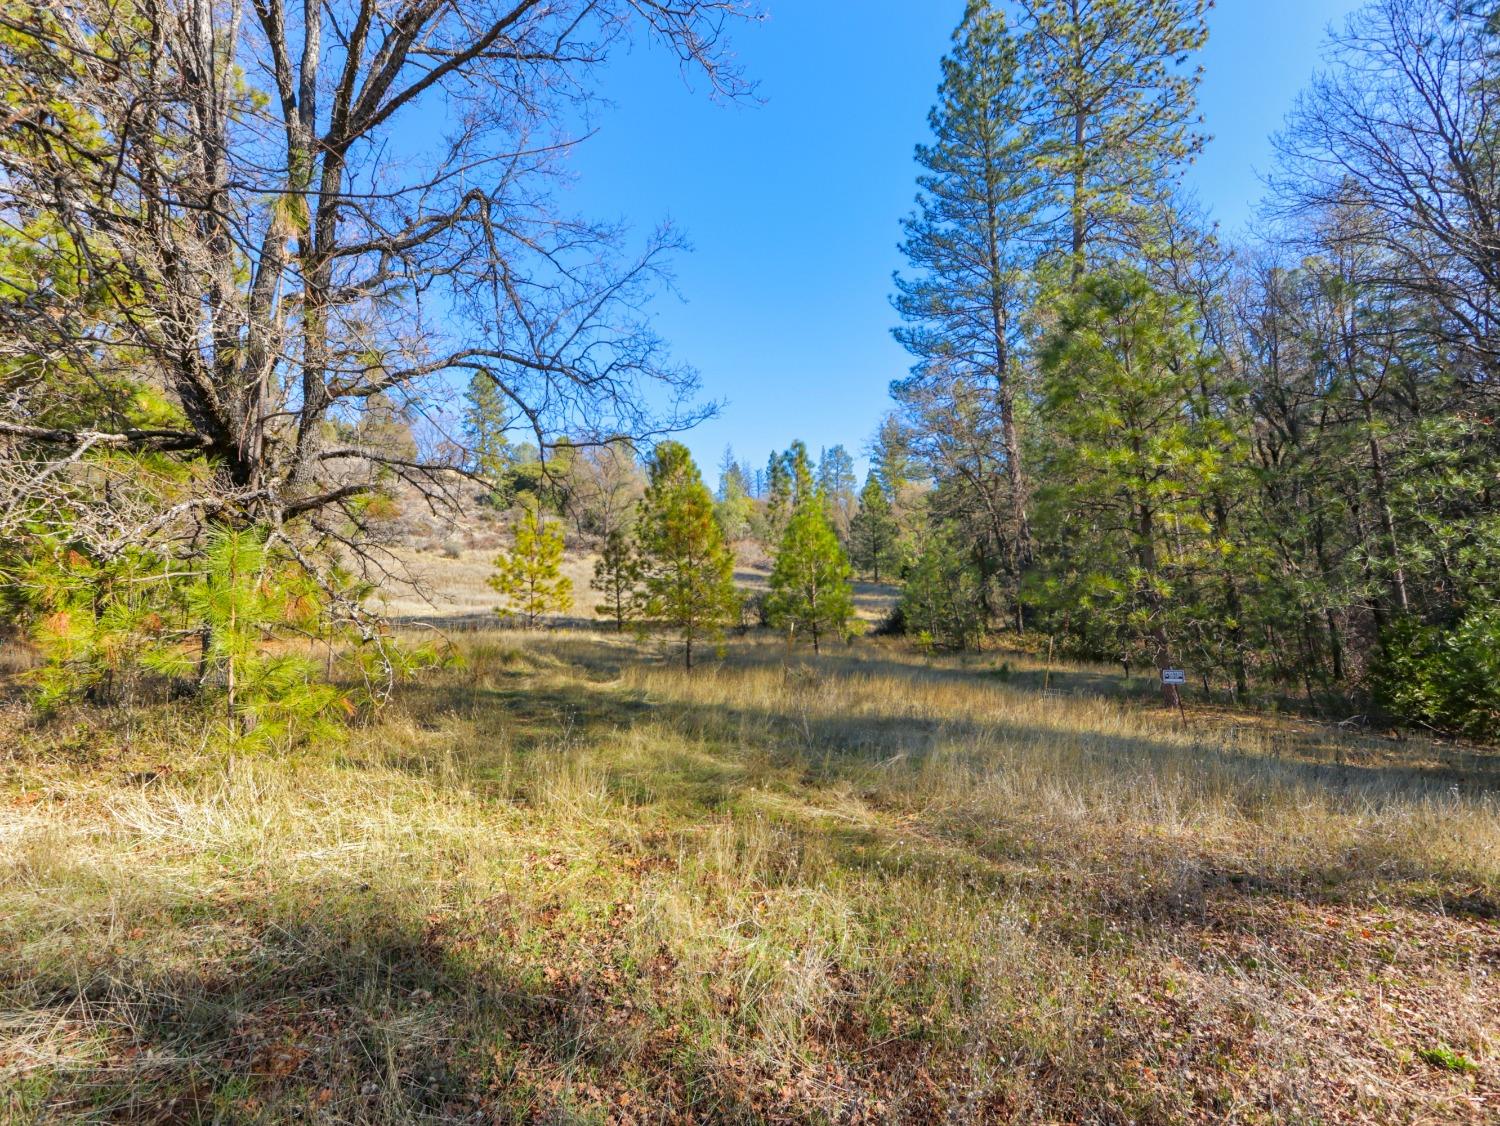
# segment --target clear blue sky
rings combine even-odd
[[[891,275],[900,263],[898,219],[910,209],[915,189],[913,147],[923,136],[944,53],[964,0],[764,0],[767,20],[738,29],[734,48],[747,74],[759,83],[760,105],[725,105],[686,85],[673,61],[641,46],[610,63],[603,91],[613,104],[598,115],[599,132],[570,157],[578,178],[571,202],[592,218],[623,219],[642,230],[670,218],[695,246],[675,264],[680,299],[668,295],[657,304],[656,322],[677,356],[701,370],[707,397],[726,401],[721,415],[685,437],[711,482],[725,444],[756,466],[796,437],[817,448],[843,442],[857,457],[889,404],[887,385],[906,371],[907,355],[892,341]],[[1187,182],[1228,232],[1237,231],[1252,216],[1270,156],[1268,139],[1317,66],[1325,28],[1358,6],[1356,0],[1221,0],[1213,12],[1200,101],[1211,143]]]

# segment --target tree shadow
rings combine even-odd
[[[977,778],[1036,753],[1061,754],[1060,767],[1096,784],[1135,788],[1153,774],[1164,779],[1201,779],[1206,790],[1239,804],[1253,817],[1268,793],[1310,793],[1333,809],[1357,813],[1413,801],[1447,801],[1500,788],[1500,761],[1491,755],[1466,764],[1320,761],[1293,746],[1260,753],[1216,743],[1213,731],[1192,742],[1045,727],[995,713],[924,718],[897,712],[851,715],[830,711],[818,693],[844,675],[875,675],[915,684],[954,681],[994,685],[985,671],[916,667],[876,653],[834,658],[815,667],[823,682],[789,683],[784,704],[771,707],[653,698],[619,687],[619,677],[631,652],[575,640],[568,651],[581,675],[544,682],[522,675],[459,704],[436,689],[417,709],[490,712],[512,735],[511,746],[545,758],[573,745],[583,747],[647,721],[680,735],[699,752],[654,745],[647,760],[623,765],[603,755],[600,767],[610,794],[629,806],[670,806],[677,815],[712,817],[773,791],[794,799],[804,789],[851,784],[871,803],[901,789],[900,777],[919,778],[922,766],[940,754],[944,762]],[[1373,868],[1335,869],[1312,862],[1276,871],[1274,877],[1197,856],[1180,864],[1201,895],[1271,896],[1311,903],[1340,903],[1378,886],[1382,895],[1418,910],[1493,918],[1500,910],[1476,873],[1444,871],[1390,858]],[[987,861],[1028,863],[1063,859],[1010,848],[996,826],[986,825],[980,837],[950,841]],[[878,871],[880,847],[855,832],[823,827],[842,864]],[[779,665],[771,646],[750,646],[731,657],[731,669]],[[962,878],[983,881],[998,894],[1012,885],[1013,873],[988,871],[982,862]],[[1141,836],[1122,851],[1167,857],[1157,839]],[[1148,909],[1168,911],[1173,894]]]
[[[410,904],[386,901],[369,887],[306,887],[298,897],[216,899],[205,958],[193,968],[160,968],[153,950],[96,949],[29,966],[19,951],[4,957],[0,993],[14,1017],[69,1030],[68,1037],[88,1047],[81,1058],[30,1073],[25,1091],[37,1118],[119,1122],[277,1122],[301,1118],[322,1121],[405,1122],[504,1121],[525,1096],[511,1048],[523,1044],[532,1063],[556,1069],[614,1065],[625,1051],[639,1058],[639,1044],[623,1042],[614,1002],[581,975],[546,978],[543,965],[522,958],[476,959],[465,950],[470,938],[445,930],[445,920],[415,918]]]
[[[1497,901],[1465,874],[1387,858],[1256,868],[1225,855],[1195,852],[1140,823],[1100,825],[1098,835],[1031,833],[1026,810],[969,813],[960,804],[928,814],[901,796],[937,755],[977,778],[1063,740],[1061,767],[1119,775],[1121,786],[1211,771],[1214,785],[1243,786],[1247,802],[1266,788],[1300,788],[1353,808],[1446,794],[1456,782],[1444,769],[1334,764],[1225,751],[1136,735],[1070,734],[1000,714],[921,719],[892,710],[854,717],[829,713],[819,685],[794,686],[776,707],[649,698],[620,682],[632,651],[591,639],[558,638],[540,655],[501,656],[470,684],[458,675],[404,687],[401,701],[420,721],[459,716],[505,726],[511,748],[545,765],[648,722],[684,738],[641,742],[642,760],[598,759],[609,795],[669,829],[661,856],[689,854],[694,829],[775,810],[782,851],[818,851],[858,882],[897,878],[974,897],[975,904],[1023,903],[1028,927],[1091,957],[1124,940],[1191,944],[1206,932],[1328,954],[1298,938],[1295,908],[1366,904],[1365,893],[1416,911],[1495,919]],[[50,1074],[38,1117],[117,1121],[504,1121],[543,1068],[551,1075],[597,1070],[659,1077],[665,1092],[693,1065],[681,1045],[657,1046],[640,1014],[590,977],[609,964],[605,956],[558,966],[507,938],[504,904],[487,905],[469,928],[359,883],[331,881],[283,892],[271,889],[203,902],[205,957],[191,968],[172,967],[151,950],[78,949],[49,961],[20,949],[0,953],[0,995],[8,1009],[74,1029],[93,1046]],[[820,663],[826,679],[878,672],[900,684],[956,680],[993,684],[983,671],[914,667],[875,652]],[[897,817],[858,825],[830,815],[815,801],[779,805],[766,799],[810,790],[852,793],[878,814],[890,802]],[[795,862],[774,856],[752,878],[802,884],[817,878]],[[767,645],[735,654],[730,667],[775,665],[778,655]],[[172,917],[180,903],[143,906],[145,917]],[[399,764],[432,777],[414,749]]]
[[[1141,765],[1182,767],[1206,762],[1248,784],[1307,787],[1340,799],[1405,800],[1500,791],[1500,752],[1373,739],[1326,738],[1317,732],[1285,732],[1269,740],[1270,749],[1259,753],[1224,744],[1225,732],[1203,722],[1188,744],[1121,734],[1063,730],[1022,723],[997,714],[920,717],[898,712],[870,715],[819,714],[818,688],[852,675],[869,675],[913,684],[956,683],[1034,693],[1029,680],[996,679],[991,670],[913,665],[874,651],[797,662],[789,676],[784,708],[764,709],[724,703],[707,706],[679,700],[652,700],[618,685],[626,667],[642,659],[634,650],[585,639],[549,640],[547,652],[565,662],[566,683],[538,684],[534,669],[501,670],[485,687],[433,681],[406,686],[400,699],[417,715],[430,718],[494,709],[496,715],[523,733],[525,745],[556,744],[559,722],[569,737],[586,738],[651,719],[698,736],[726,737],[748,729],[767,733],[771,747],[796,750],[832,764],[932,751],[937,746],[1002,742],[1023,745],[1070,742],[1097,761],[1137,770]],[[725,663],[725,668],[788,668],[778,644],[740,646]],[[1104,674],[1077,673],[1069,686],[1078,695],[1091,695],[1094,682],[1110,683]],[[1421,761],[1403,761],[1403,751],[1425,755]],[[1387,761],[1356,761],[1362,755]]]

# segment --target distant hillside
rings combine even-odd
[[[518,513],[486,505],[475,487],[459,484],[460,494],[470,496],[457,519],[446,520],[434,513],[413,490],[398,495],[398,511],[386,522],[384,530],[398,564],[377,595],[384,612],[401,623],[416,619],[472,629],[494,618],[500,599],[487,583],[497,555],[512,545],[511,525]],[[568,546],[562,572],[574,582],[574,609],[570,614],[550,616],[559,621],[581,624],[599,620],[594,610],[601,600],[590,587],[597,555],[598,537],[583,533],[570,521],[561,518]],[[751,539],[736,542],[736,582],[751,598],[766,591],[772,561],[764,546]],[[890,584],[856,583],[855,588],[856,615],[873,624],[889,615],[899,595],[899,588]]]

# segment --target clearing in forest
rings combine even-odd
[[[24,728],[0,759],[0,1118],[116,1121],[543,1121],[549,1122],[1494,1121],[1500,1109],[1500,757],[1228,714],[1177,717],[1114,692],[1107,669],[1068,669],[1043,697],[1039,672],[1021,658],[924,659],[874,640],[786,669],[780,644],[748,638],[691,676],[626,639],[556,632],[479,635],[466,640],[466,664],[407,688],[375,727],[290,756],[222,757],[160,711]]]

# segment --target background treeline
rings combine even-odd
[[[923,529],[904,573],[938,611],[938,642],[965,646],[998,625],[1046,631],[1076,655],[1154,666],[1187,665],[1205,686],[1237,695],[1257,689],[1300,695],[1476,736],[1500,732],[1500,606],[1496,599],[1500,449],[1495,423],[1500,266],[1496,99],[1500,92],[1500,27],[1494,3],[1375,0],[1333,35],[1326,66],[1277,137],[1278,167],[1257,240],[1226,246],[1178,190],[1181,171],[1203,144],[1194,98],[1207,4],[1190,0],[1023,0],[1010,6],[971,3],[947,59],[904,246],[910,269],[898,279],[899,337],[916,358],[910,376],[892,386],[897,408],[877,443],[878,463],[908,466],[881,478],[900,524]],[[925,485],[915,502],[900,492],[908,476]]]
[[[656,443],[642,468],[628,442],[618,439],[593,454],[564,446],[563,473],[544,465],[557,491],[551,511],[579,515],[590,525],[610,520],[599,540],[590,586],[600,596],[594,611],[621,631],[630,628],[641,635],[666,628],[675,636],[688,669],[706,645],[718,646],[728,628],[770,627],[785,632],[789,647],[805,640],[818,653],[825,640],[850,637],[855,632],[852,569],[845,546],[851,532],[840,535],[841,513],[854,502],[842,480],[852,460],[842,450],[828,451],[816,474],[803,442],[773,456],[761,486],[745,487],[750,475],[726,452],[717,497],[710,491],[686,446],[671,440]],[[570,611],[575,603],[571,581],[560,572],[566,543],[560,522],[550,516],[541,495],[518,497],[511,549],[497,557],[490,585],[501,595],[500,615],[517,615],[534,628],[544,613]],[[743,552],[759,565],[768,551],[774,555],[765,591],[748,596],[735,583],[735,554]],[[492,504],[512,472],[507,461],[495,469],[495,487],[484,495]],[[601,464],[611,465],[615,488],[600,491],[593,469]],[[604,503],[633,497],[634,503]]]

